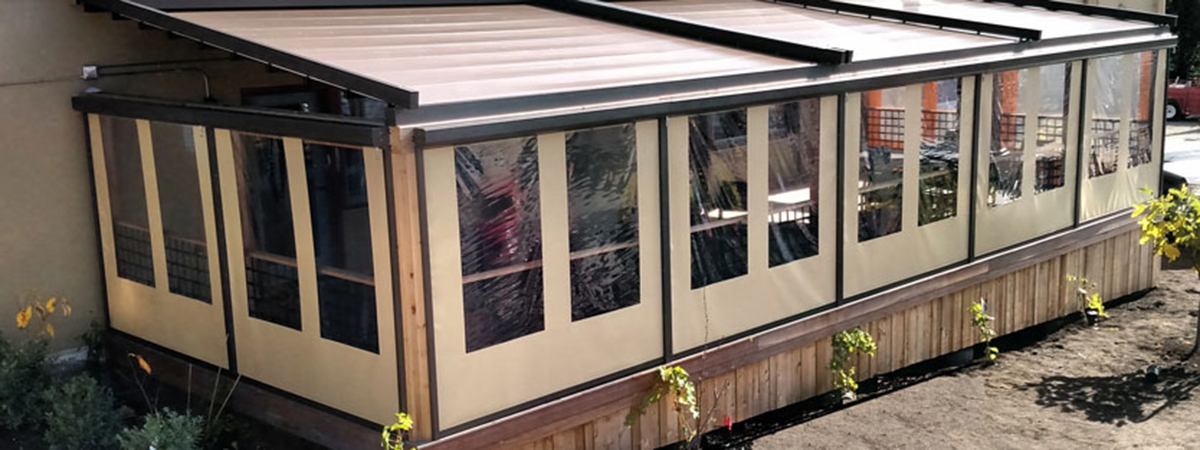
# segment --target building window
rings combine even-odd
[[[566,134],[566,152],[567,168],[572,320],[577,321],[640,303],[640,257],[638,243],[638,211],[636,130],[633,123],[615,126],[575,131]]]
[[[167,263],[168,283],[170,292],[211,304],[211,284],[204,217],[200,189],[200,177],[210,175],[198,173],[196,149],[205,149],[207,144],[194,142],[194,127],[162,123],[151,123],[151,129]]]
[[[117,275],[122,278],[149,286],[155,286],[154,268],[140,145],[136,121],[129,119],[101,116],[100,123],[105,158],[110,205],[112,215]]]
[[[954,79],[923,83],[922,88],[922,128],[920,154],[918,224],[923,225],[954,217],[957,210],[960,147],[961,79]]]
[[[862,242],[899,232],[902,225],[902,202],[905,136],[905,86],[887,89],[862,92],[859,187],[858,202],[858,239]]]
[[[296,263],[295,236],[289,182],[283,141],[278,138],[234,132],[233,143],[239,183],[239,195],[242,211],[242,222],[248,295],[248,307],[250,317],[298,330],[302,329],[298,275]]]
[[[1040,66],[1040,84],[1041,100],[1038,104],[1035,194],[1048,191],[1062,187],[1065,182],[1065,164],[1066,130],[1065,123],[1069,111],[1070,85],[1070,63]]]
[[[999,72],[994,78],[993,97],[992,132],[989,167],[989,183],[988,202],[989,206],[999,206],[1014,202],[1022,196],[1023,158],[1025,148],[1026,120],[1025,112],[1030,102],[1034,101],[1030,92],[1032,71],[1028,69]]]
[[[1095,82],[1091,100],[1092,110],[1092,139],[1089,155],[1089,178],[1115,173],[1119,160],[1121,111],[1125,109],[1125,92],[1129,85],[1122,82],[1123,64],[1127,61],[1124,55],[1096,59]]]
[[[691,287],[695,289],[747,274],[747,127],[747,114],[745,109],[689,117],[690,234],[691,260]]]
[[[466,339],[466,350],[470,352],[505,342],[543,330],[543,280],[538,171],[536,137],[525,137],[455,146],[455,166],[457,183]]]
[[[363,149],[309,143],[305,143],[304,148],[309,199],[312,223],[316,264],[320,327],[320,334],[324,338],[375,353],[379,351],[377,329],[372,238],[368,204]]]
[[[791,103],[772,105],[768,113],[768,191],[769,265],[772,267],[818,254],[818,223],[820,136],[820,99],[813,98]]]
[[[1130,67],[1134,74],[1130,78],[1134,95],[1131,104],[1131,115],[1129,150],[1130,158],[1127,167],[1135,167],[1152,162],[1152,113],[1154,106],[1155,69],[1157,65],[1157,52],[1149,51],[1129,56],[1135,60]]]

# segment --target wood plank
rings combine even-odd
[[[399,328],[403,358],[403,373],[405,401],[404,410],[417,419],[414,424],[413,439],[426,440],[432,437],[433,425],[431,384],[430,380],[423,262],[416,153],[413,131],[409,129],[392,128],[392,173],[394,187],[395,233],[399,279],[394,281],[399,294],[399,305],[395,311]]]
[[[832,376],[829,370],[829,366],[831,359],[831,337],[825,337],[816,341],[814,346],[816,354],[813,368],[815,372],[815,390],[814,395],[820,395],[834,389]]]
[[[637,422],[634,426],[636,429],[634,439],[636,443],[635,448],[642,450],[654,450],[669,442],[663,442],[662,435],[662,418],[660,412],[665,406],[665,402],[660,402],[647,408],[645,412],[639,416]]]
[[[800,400],[804,400],[812,397],[816,395],[818,391],[818,372],[816,352],[817,343],[810,343],[800,349],[799,373],[800,377]]]
[[[554,450],[580,450],[578,446],[581,439],[579,438],[580,428],[574,428],[564,432],[557,433],[551,437],[551,448]]]
[[[627,413],[625,409],[612,411],[593,420],[592,438],[595,450],[632,450],[632,442],[630,429],[624,426],[624,420]]]
[[[875,374],[882,374],[892,371],[891,358],[892,337],[891,330],[891,317],[889,316],[872,321],[874,325],[874,336],[876,341],[877,351],[874,361],[874,370]]]

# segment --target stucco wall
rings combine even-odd
[[[93,319],[103,319],[103,298],[93,200],[82,116],[70,107],[71,96],[93,86],[112,92],[195,100],[202,99],[201,79],[194,72],[117,78],[88,82],[80,80],[81,66],[88,64],[114,64],[224,57],[224,53],[200,49],[193,41],[168,39],[160,32],[140,30],[130,21],[113,21],[109,14],[88,14],[70,0],[0,0],[0,105],[0,332],[11,337],[17,332],[14,317],[23,294],[32,290],[70,300],[77,315],[55,325],[59,332],[54,344],[57,349],[79,346],[78,337]],[[261,65],[242,61],[206,64],[217,98],[234,102],[245,78],[259,84],[292,83],[292,76],[267,73]]]

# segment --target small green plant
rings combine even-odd
[[[1155,254],[1165,257],[1172,262],[1181,259],[1195,272],[1200,276],[1200,197],[1185,184],[1168,190],[1166,194],[1134,206],[1132,216],[1139,219],[1141,233],[1140,244],[1152,244]],[[1200,349],[1200,321],[1197,321],[1197,328],[1192,348],[1183,359],[1188,359]],[[1149,189],[1142,189],[1143,194],[1154,195]]]
[[[0,337],[0,426],[12,430],[30,427],[39,428],[42,421],[42,414],[45,409],[45,398],[41,395],[53,384],[47,357],[48,340],[39,338],[34,338],[15,345]]]
[[[995,361],[999,354],[999,349],[991,345],[992,339],[997,335],[991,325],[995,318],[987,313],[986,300],[981,298],[978,302],[972,304],[970,309],[972,325],[976,328],[980,343],[985,343],[985,352],[989,361]]]
[[[636,423],[637,417],[645,412],[648,407],[665,397],[670,399],[672,408],[675,410],[679,428],[685,437],[684,441],[689,443],[698,435],[698,429],[692,425],[700,417],[700,408],[697,398],[695,384],[691,381],[688,372],[679,366],[668,367],[664,366],[658,369],[659,376],[650,392],[644,397],[633,413],[627,415],[625,423],[627,427],[631,427]]]
[[[832,356],[829,369],[834,376],[834,386],[842,391],[844,400],[854,400],[859,386],[855,380],[856,368],[851,362],[851,357],[857,353],[862,353],[874,358],[876,350],[876,345],[871,335],[859,327],[851,329],[842,331],[833,336],[831,343],[832,347]]]
[[[81,335],[81,340],[87,352],[85,367],[91,374],[99,373],[104,368],[107,361],[107,351],[106,353],[107,340],[105,326],[97,321],[91,321],[88,331]]]
[[[1068,275],[1067,280],[1076,284],[1075,295],[1080,312],[1084,314],[1089,323],[1093,324],[1096,319],[1109,317],[1105,309],[1101,295],[1099,294],[1096,283],[1090,281],[1086,278]],[[1094,310],[1094,314],[1089,312]]]
[[[102,387],[93,377],[83,375],[72,378],[46,391],[44,395],[47,407],[45,414],[46,425],[44,440],[50,450],[93,450],[112,449],[116,443],[116,438],[122,427],[122,421],[129,411],[117,407],[113,394],[108,388]]]
[[[143,424],[140,428],[126,428],[117,439],[122,450],[198,450],[199,446],[203,424],[203,420],[197,416],[179,414],[169,409],[165,409],[145,416]]]
[[[388,450],[404,450],[404,440],[412,429],[414,425],[413,419],[406,413],[401,412],[396,414],[396,422],[383,428],[381,446]]]

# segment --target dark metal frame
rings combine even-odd
[[[1041,8],[1051,11],[1068,11],[1086,15],[1107,17],[1117,19],[1147,22],[1162,26],[1174,26],[1178,17],[1171,15],[1143,12],[1134,10],[1053,0],[983,0],[989,2],[1012,4],[1019,7],[1034,7]]]
[[[292,112],[272,109],[218,106],[209,104],[191,103],[109,94],[81,94],[71,99],[75,109],[82,112],[184,124],[200,125],[273,135],[279,135],[306,139],[383,148],[389,146],[386,126],[381,122],[338,116]]]
[[[312,78],[328,84],[382,100],[399,107],[416,108],[418,104],[418,93],[413,90],[352,73],[286,52],[227,34],[180,19],[164,12],[129,0],[76,0],[89,9],[97,9],[111,12],[115,18],[128,18],[144,26],[161,29],[170,33],[192,39],[202,44],[214,47],[275,67],[295,72],[302,76]]]
[[[298,9],[343,8],[400,7],[479,5],[487,5],[525,3],[520,0],[141,0],[140,3],[149,7],[165,11],[231,10],[266,9]]]
[[[853,52],[849,50],[808,45],[737,31],[730,29],[595,0],[543,0],[533,3],[540,7],[566,13],[703,42],[801,61],[822,64],[845,64],[851,61]]]
[[[1042,31],[1033,29],[988,23],[970,20],[952,18],[916,12],[884,8],[835,0],[768,0],[774,3],[781,3],[793,5],[808,9],[813,8],[831,11],[835,13],[847,13],[861,15],[870,18],[881,17],[900,21],[904,23],[912,23],[933,26],[939,29],[953,29],[972,32],[979,34],[986,34],[1010,37],[1025,41],[1035,41],[1041,39]]]

